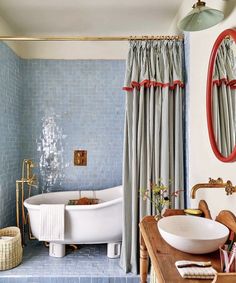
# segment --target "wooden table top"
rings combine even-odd
[[[181,277],[175,266],[175,262],[179,260],[207,261],[211,261],[214,269],[218,272],[220,272],[220,258],[219,251],[212,253],[204,255],[195,255],[182,252],[172,247],[163,240],[159,232],[157,227],[157,223],[153,216],[147,216],[140,222],[141,241],[144,241],[146,247],[152,263],[153,267],[158,278],[158,282],[163,283],[200,283],[209,283],[213,280],[201,280],[185,279]]]

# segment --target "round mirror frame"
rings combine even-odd
[[[213,151],[215,155],[220,161],[225,162],[231,162],[236,161],[236,144],[234,148],[234,149],[231,154],[227,157],[223,156],[219,150],[216,142],[213,128],[212,117],[212,90],[213,86],[212,81],[215,62],[218,49],[221,43],[226,36],[231,36],[234,40],[236,44],[236,29],[227,29],[222,32],[217,38],[212,49],[212,50],[209,62],[207,80],[206,102],[207,121],[209,137],[211,146]]]

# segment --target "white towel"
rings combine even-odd
[[[42,241],[59,241],[64,240],[65,214],[65,205],[63,204],[51,204],[47,205],[44,204],[40,205],[40,231],[39,240]]]
[[[182,265],[189,264],[200,264],[204,265],[206,263],[202,262],[190,261],[180,260],[182,261],[177,261],[175,264],[177,268],[178,271],[183,278],[194,279],[213,279],[215,275],[217,272],[212,266],[208,267],[185,267],[179,268],[177,267]]]

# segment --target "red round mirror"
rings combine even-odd
[[[207,89],[206,105],[207,107],[207,120],[210,143],[214,153],[218,159],[224,162],[232,162],[236,160],[236,29],[227,29],[220,34],[216,40],[212,49],[208,68]]]

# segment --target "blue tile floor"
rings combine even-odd
[[[62,258],[53,258],[48,255],[48,249],[41,243],[37,241],[30,241],[24,249],[24,254],[22,264],[13,269],[5,271],[0,271],[0,283],[139,283],[139,276],[131,273],[126,274],[119,266],[119,259],[109,259],[106,255],[106,245],[81,245],[78,250],[72,251],[71,249],[67,249],[67,255]]]

